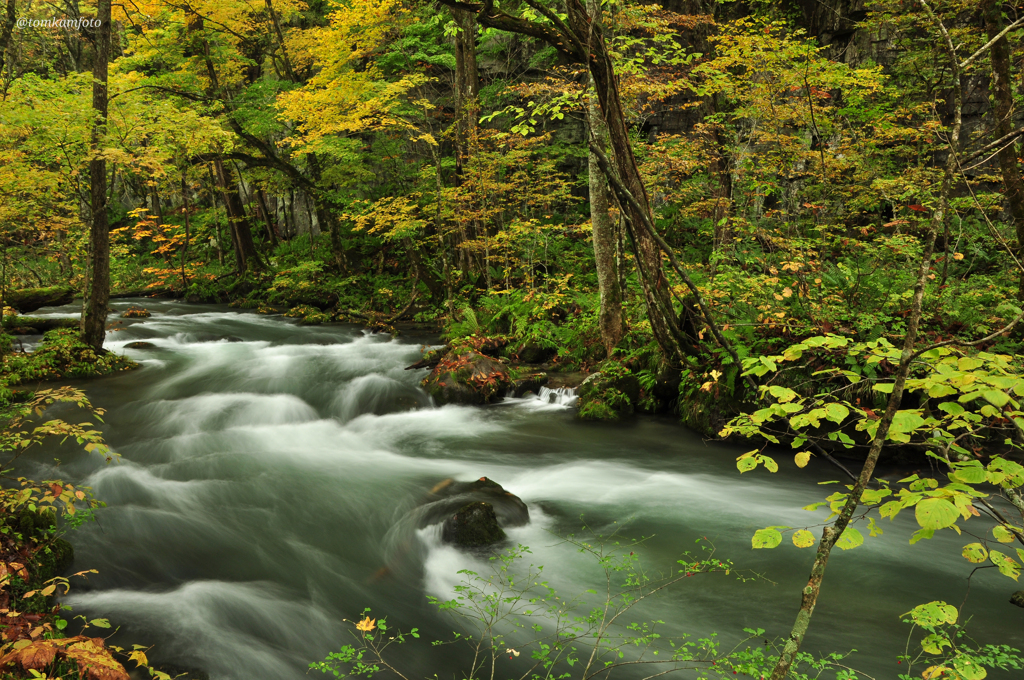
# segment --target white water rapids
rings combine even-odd
[[[770,579],[743,583],[723,575],[686,581],[641,613],[665,621],[665,634],[719,632],[726,648],[743,636],[742,627],[761,627],[778,636],[788,634],[813,555],[787,543],[773,551],[750,549],[752,531],[770,525],[806,526],[824,518],[800,509],[833,491],[814,483],[838,478],[835,469],[814,463],[805,471],[785,462],[779,474],[736,472],[735,457],[746,449],[707,443],[669,419],[639,418],[625,425],[584,424],[574,419],[572,392],[553,390],[484,408],[433,405],[417,384],[426,371],[403,369],[419,358],[420,342],[365,333],[352,326],[300,327],[289,320],[209,306],[134,300],[154,313],[152,318],[126,322],[108,337],[108,347],[142,362],[141,370],[81,384],[95,403],[109,410],[102,430],[122,460],[110,465],[63,449],[37,454],[31,474],[82,480],[108,505],[91,524],[69,536],[76,548],[75,570],[97,568],[87,582],[76,581],[66,602],[78,613],[106,617],[122,627],[116,642],[155,644],[150,658],[206,671],[213,680],[290,680],[308,677],[306,667],[347,641],[343,619],[355,620],[366,606],[394,627],[421,629],[425,639],[394,649],[395,661],[412,678],[461,673],[466,661],[454,647],[430,647],[428,640],[447,637],[458,624],[439,615],[425,596],[451,597],[461,569],[488,570],[487,559],[443,545],[432,528],[417,530],[407,518],[429,489],[443,479],[492,478],[530,505],[531,523],[508,531],[511,542],[531,547],[526,561],[545,566],[546,578],[567,597],[599,585],[600,570],[560,536],[593,532],[652,537],[637,551],[655,570],[668,568],[703,535],[715,542],[719,555]],[[894,678],[909,629],[899,617],[915,605],[940,598],[960,605],[970,567],[959,555],[963,540],[950,533],[908,547],[913,520],[902,516],[862,548],[833,556],[806,646],[809,651],[859,651],[848,663],[878,678]],[[965,613],[978,640],[1024,647],[1024,611],[1006,602],[1017,585],[987,569],[975,575]],[[150,349],[124,349],[136,340],[153,344]]]

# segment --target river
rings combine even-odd
[[[531,548],[521,563],[543,565],[546,579],[566,597],[601,584],[596,563],[560,538],[572,533],[587,540],[596,533],[648,539],[633,550],[654,570],[666,568],[704,537],[743,574],[759,573],[765,578],[738,582],[737,572],[686,579],[636,615],[664,620],[665,634],[717,632],[727,648],[743,637],[743,627],[761,627],[774,637],[788,634],[813,555],[786,542],[776,550],[752,550],[751,533],[768,525],[805,526],[825,516],[800,509],[832,491],[815,483],[838,478],[835,468],[817,461],[801,471],[783,454],[780,473],[737,473],[734,459],[746,448],[706,442],[670,419],[641,417],[622,425],[580,423],[565,394],[511,400],[489,407],[434,406],[417,385],[426,371],[405,369],[432,339],[369,334],[352,325],[300,326],[288,319],[222,307],[149,300],[118,300],[111,321],[131,303],[149,308],[152,318],[126,321],[108,335],[107,347],[140,361],[141,370],[82,383],[95,404],[108,410],[102,430],[122,459],[114,464],[63,449],[59,471],[50,462],[52,449],[36,456],[31,474],[64,477],[90,485],[107,505],[93,522],[69,536],[76,549],[75,569],[98,569],[65,598],[77,614],[107,618],[121,626],[116,642],[152,644],[151,660],[205,670],[213,680],[296,679],[321,675],[306,668],[346,641],[344,619],[355,620],[367,606],[393,628],[419,628],[424,637],[388,652],[410,678],[452,676],[464,670],[467,657],[454,646],[431,647],[430,640],[448,637],[460,624],[439,614],[426,596],[450,598],[464,568],[484,573],[494,565],[483,556],[441,545],[436,531],[411,526],[407,517],[428,490],[442,479],[492,478],[530,505],[531,523],[508,531],[510,541]],[[942,599],[960,605],[970,567],[958,554],[965,540],[949,532],[909,547],[914,520],[905,513],[859,549],[833,555],[805,648],[810,651],[859,651],[846,662],[876,678],[894,678],[909,629],[899,618],[916,604]],[[1007,603],[1018,585],[988,569],[975,574],[965,610],[977,640],[1024,648],[1024,611]],[[44,311],[43,316],[77,313],[72,306]],[[125,349],[134,341],[153,343],[151,349]],[[522,666],[516,658],[499,676]]]

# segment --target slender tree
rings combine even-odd
[[[995,138],[1001,138],[1013,132],[1014,98],[1012,89],[1010,45],[1006,35],[1001,35],[1004,28],[1002,3],[991,0],[985,0],[982,7],[988,39],[994,41],[989,51],[991,68],[990,89],[993,116],[995,120]],[[1010,214],[1015,224],[1017,243],[1017,260],[1024,262],[1024,185],[1015,142],[1001,146],[997,154],[1004,185],[1004,192]],[[1018,287],[1018,299],[1024,300],[1024,270],[1021,271]]]
[[[593,243],[600,300],[599,325],[603,343],[609,357],[624,335],[624,324],[622,312],[622,298],[616,254],[617,238],[615,226],[610,214],[611,198],[607,180],[601,169],[595,152],[590,150],[588,154],[589,162],[589,193]],[[596,144],[604,149],[609,148],[609,133],[596,96],[592,92],[588,100],[587,119],[591,134]],[[601,0],[587,0],[587,8],[595,24],[601,21]],[[594,82],[591,75],[590,85],[593,92]]]
[[[110,291],[110,264],[109,231],[107,212],[107,173],[106,162],[102,154],[102,146],[106,132],[108,108],[108,66],[111,38],[111,0],[99,0],[97,17],[99,24],[94,33],[96,53],[93,74],[93,93],[92,106],[95,117],[93,123],[90,142],[90,179],[91,187],[90,198],[91,226],[87,284],[81,326],[81,339],[97,350],[102,350]]]

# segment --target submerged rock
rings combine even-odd
[[[528,506],[519,497],[507,491],[499,484],[485,477],[469,482],[458,482],[449,478],[436,485],[430,492],[427,502],[420,508],[419,527],[442,523],[442,541],[465,547],[475,547],[496,543],[505,539],[503,528],[522,526],[528,523],[530,518]]]
[[[496,402],[501,400],[512,384],[507,368],[501,361],[474,351],[468,350],[459,352],[450,352],[439,361],[429,376],[422,381],[422,385],[438,405],[454,403],[461,404],[478,405]]]
[[[136,341],[126,344],[124,347],[127,349],[156,349],[156,345],[150,342],[142,341]]]
[[[486,502],[478,501],[463,506],[451,517],[444,522],[442,530],[442,541],[463,547],[477,547],[489,545],[502,541],[506,538],[506,534],[499,525],[496,514],[492,505]]]
[[[1024,608],[1024,590],[1015,592],[1011,595],[1010,602],[1015,605]]]

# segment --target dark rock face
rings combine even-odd
[[[1015,592],[1011,595],[1010,602],[1015,605],[1024,608],[1024,590]]]
[[[543,347],[535,343],[524,343],[516,352],[519,361],[528,364],[541,364],[553,358],[557,355],[557,348]]]
[[[499,525],[496,514],[492,505],[486,502],[479,501],[468,504],[462,507],[451,517],[444,522],[442,530],[442,541],[463,547],[479,547],[493,544],[504,540],[506,535]]]
[[[513,396],[517,397],[521,397],[530,392],[537,393],[541,387],[546,385],[549,379],[547,373],[539,373],[514,381],[513,384]]]
[[[518,497],[507,491],[499,484],[485,477],[471,482],[457,482],[451,479],[444,480],[432,489],[425,504],[420,508],[418,522],[421,527],[442,523],[442,539],[446,542],[465,547],[476,547],[493,544],[506,539],[502,527],[515,527],[527,524],[530,520],[528,506]]]
[[[154,349],[157,347],[153,343],[142,341],[136,341],[126,344],[125,347],[127,349]]]
[[[500,401],[512,384],[506,367],[501,361],[473,351],[464,351],[459,353],[451,352],[440,360],[430,375],[422,381],[422,385],[438,405],[453,403],[479,405]]]

